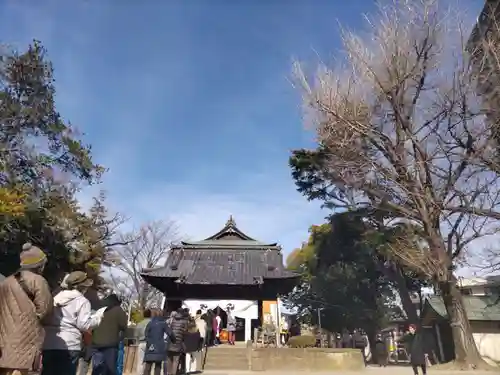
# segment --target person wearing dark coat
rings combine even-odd
[[[376,336],[375,347],[375,351],[377,364],[381,367],[386,367],[388,363],[388,354],[386,342],[385,342],[380,334]]]
[[[421,332],[417,330],[416,325],[412,324],[409,327],[409,333],[403,337],[400,341],[404,344],[410,357],[410,363],[412,367],[414,375],[418,375],[418,368],[420,367],[422,370],[422,374],[426,375],[426,353],[424,347],[424,338]]]
[[[344,328],[341,339],[341,344],[342,348],[353,348],[353,345],[352,338],[349,332],[345,329]]]
[[[365,366],[367,366],[367,363],[365,349],[367,345],[367,341],[360,331],[356,330],[353,331],[352,339],[353,347],[361,352]]]
[[[206,323],[206,331],[204,339],[204,342],[205,346],[211,346],[213,342],[212,334],[213,332],[212,327],[212,323],[211,312],[209,309],[209,311],[201,315],[201,317]]]
[[[179,365],[183,363],[180,361],[182,356],[185,352],[184,347],[184,338],[186,333],[188,329],[189,317],[189,313],[186,313],[185,309],[179,308],[172,316],[170,326],[172,330],[175,337],[175,341],[170,344],[167,351],[167,375],[176,375],[178,371]]]
[[[120,343],[128,326],[128,316],[121,307],[121,299],[115,294],[111,294],[102,301],[103,307],[107,307],[99,326],[92,330],[92,345],[93,349],[92,360],[92,375],[116,375],[118,360]]]
[[[161,311],[153,311],[153,317],[147,325],[145,331],[145,336],[146,346],[143,360],[144,364],[144,368],[143,375],[150,375],[152,367],[154,366],[154,375],[160,375],[161,373],[162,364],[167,354],[168,347],[171,343],[175,343],[176,338],[173,331],[162,316]],[[166,336],[168,340],[164,340]]]

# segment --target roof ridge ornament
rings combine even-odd
[[[236,227],[236,223],[233,217],[233,215],[230,215],[230,216],[227,222],[226,223],[226,227]]]

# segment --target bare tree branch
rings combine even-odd
[[[305,122],[316,131],[320,150],[324,155],[323,173],[342,194],[356,198],[354,209],[370,207],[395,223],[407,227],[392,246],[394,256],[401,262],[430,277],[441,290],[451,321],[456,324],[454,332],[457,359],[478,365],[481,361],[474,343],[453,272],[457,260],[462,257],[470,244],[480,238],[498,232],[500,215],[500,186],[495,131],[485,118],[485,114],[492,115],[495,109],[485,106],[477,91],[480,76],[465,48],[469,35],[457,9],[440,9],[444,2],[425,0],[400,0],[380,6],[380,12],[373,18],[367,17],[369,30],[365,35],[346,30],[342,32],[345,57],[344,63],[333,67],[321,63],[315,74],[309,75],[298,62],[294,66],[294,77],[303,94]],[[489,52],[499,57],[500,45],[489,44]],[[413,227],[418,231],[419,240],[414,240]]]
[[[114,285],[130,298],[138,300],[138,306],[142,309],[158,302],[157,300],[160,296],[158,291],[149,287],[145,282],[140,275],[143,269],[156,267],[165,261],[172,244],[178,242],[180,238],[178,232],[178,228],[175,222],[171,221],[155,221],[146,224],[140,228],[124,235],[120,237],[118,243],[122,243],[112,250],[110,255],[113,259],[113,265],[110,270],[110,282]]]

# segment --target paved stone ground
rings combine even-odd
[[[323,372],[333,375],[406,375],[412,375],[412,370],[410,367],[400,366],[391,366],[384,368],[374,367],[370,366],[366,370],[354,372],[353,371]],[[428,375],[492,375],[499,374],[500,372],[484,371],[457,371],[435,370],[431,368],[428,369]],[[256,375],[260,372],[242,371],[220,371],[215,370],[211,371],[204,371],[203,374],[208,375]],[[265,371],[265,375],[302,375],[307,373],[305,372],[296,372],[284,371],[280,372],[272,371]],[[309,371],[307,374],[311,374]],[[322,374],[320,371],[318,374]]]

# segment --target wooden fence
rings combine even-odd
[[[139,355],[138,345],[134,344],[135,345],[129,345],[125,347],[124,364],[123,372],[129,374],[135,374],[135,371],[138,361],[142,359],[138,359]]]

